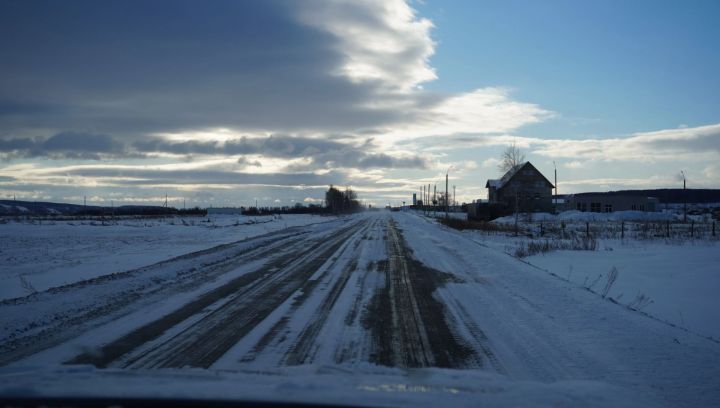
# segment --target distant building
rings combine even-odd
[[[488,191],[488,204],[503,207],[512,211],[529,212],[549,212],[553,211],[552,194],[553,184],[546,178],[528,161],[512,168],[500,179],[493,179],[487,180],[486,187]]]
[[[583,212],[603,212],[626,211],[637,211],[652,212],[659,211],[659,199],[654,197],[647,197],[629,194],[622,194],[622,192],[611,192],[607,193],[581,193],[567,196],[564,210],[577,210]]]
[[[225,207],[209,207],[211,208],[207,208],[207,213],[210,214],[236,215],[238,215],[242,214],[243,208]]]
[[[412,200],[413,206],[417,206],[417,194],[415,193],[413,193]]]

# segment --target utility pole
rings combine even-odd
[[[681,170],[681,174],[683,178],[683,191],[684,211],[684,221],[686,224],[687,220],[687,205],[686,184],[686,178],[685,174],[683,170]]]
[[[433,189],[433,200],[432,198],[433,206],[433,217],[434,215],[435,217],[437,208],[436,209],[437,203],[437,184],[434,184]]]
[[[453,185],[453,206],[454,208],[457,204],[456,199],[456,187],[457,186]]]
[[[431,202],[430,189],[431,186],[430,183],[428,183],[427,188],[427,203],[428,201],[427,213],[429,213],[430,209]]]
[[[555,190],[555,201],[554,199],[555,206],[555,210],[557,213],[557,206],[559,197],[558,196],[557,177],[557,170],[555,161],[553,161],[554,169],[554,178],[555,186],[554,184]]]
[[[519,193],[516,189],[515,194],[515,236],[519,235],[518,234],[518,228],[519,208]]]
[[[446,171],[446,179],[445,202],[445,217],[446,219],[449,218],[448,212],[449,208],[449,197],[448,180],[449,174],[448,176],[449,168],[447,173]]]

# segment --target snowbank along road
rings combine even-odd
[[[140,269],[106,276],[0,303],[0,365],[64,363],[117,368],[203,368],[245,370],[312,364],[339,366],[355,370],[374,365],[411,369],[430,367],[484,370],[521,380],[549,381],[568,380],[597,380],[624,387],[674,405],[720,405],[720,345],[629,310],[493,250],[481,246],[452,231],[415,215],[400,213],[370,213],[275,232],[186,255]]]

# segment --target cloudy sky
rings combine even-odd
[[[388,0],[98,1],[0,0],[0,198],[72,202],[119,203],[162,204],[167,193],[171,203],[206,206],[307,203],[319,200],[329,184],[352,187],[370,204],[409,202],[421,184],[440,183],[448,168],[460,202],[486,197],[485,179],[498,177],[498,156],[513,141],[548,178],[557,164],[560,193],[638,188],[678,187],[680,169],[686,172],[690,187],[720,188],[720,31],[720,1],[628,1]]]

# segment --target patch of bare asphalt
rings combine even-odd
[[[307,281],[317,269],[333,255],[343,243],[358,227],[356,223],[333,233],[331,238],[324,237],[305,244],[300,252],[294,251],[287,253],[266,264],[260,270],[241,276],[185,305],[174,312],[144,326],[103,347],[99,352],[81,354],[66,363],[71,364],[92,364],[99,367],[105,367],[141,346],[158,338],[169,329],[196,314],[212,304],[229,296],[234,296],[231,300],[168,340],[136,356],[129,356],[122,365],[126,367],[209,367]]]
[[[362,321],[364,327],[372,333],[373,347],[369,361],[382,365],[407,368],[426,367],[437,367],[460,368],[479,365],[481,360],[474,350],[466,344],[452,330],[453,322],[449,322],[444,311],[445,305],[433,296],[434,291],[449,281],[456,282],[454,276],[426,266],[413,257],[394,221],[389,220],[386,238],[389,260],[378,262],[378,267],[385,275],[385,287],[378,290],[365,311]]]

